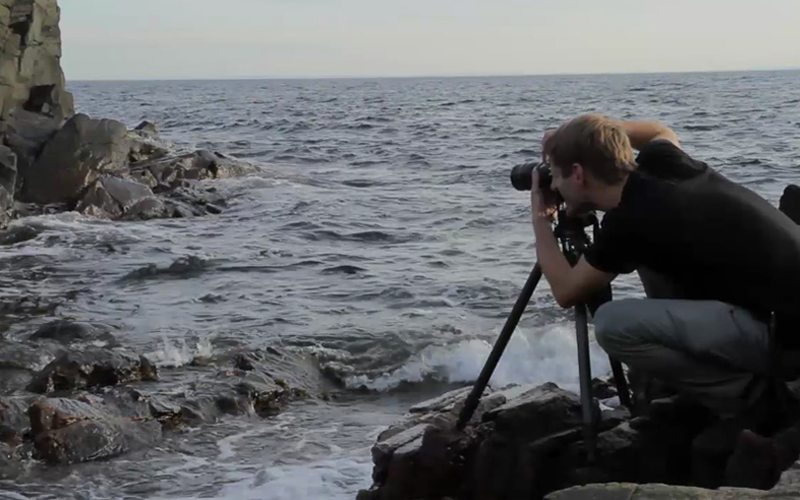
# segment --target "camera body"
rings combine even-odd
[[[514,188],[520,191],[530,191],[532,188],[532,176],[534,171],[538,172],[538,188],[543,195],[545,200],[550,204],[561,205],[564,201],[559,192],[552,190],[551,186],[553,178],[551,167],[548,163],[539,161],[533,161],[517,165],[511,170],[511,182]]]

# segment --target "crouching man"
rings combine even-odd
[[[655,122],[623,122],[592,114],[576,117],[544,135],[543,152],[553,171],[552,188],[560,193],[570,214],[592,209],[604,213],[601,229],[576,266],[571,267],[561,252],[551,226],[552,207],[546,206],[534,172],[531,206],[538,261],[557,301],[564,308],[586,300],[621,274],[639,272],[648,298],[610,301],[595,314],[596,340],[611,357],[662,381],[711,410],[719,420],[695,447],[726,445],[722,453],[731,454],[743,429],[767,436],[797,420],[795,405],[785,386],[770,377],[770,349],[768,324],[774,312],[779,347],[797,347],[800,331],[792,326],[800,323],[800,227],[767,201],[684,152],[674,131]]]

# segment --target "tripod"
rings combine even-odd
[[[596,428],[597,416],[591,392],[591,372],[588,333],[588,313],[594,314],[602,304],[612,299],[610,284],[585,303],[577,304],[574,308],[578,355],[580,398],[582,410],[583,437],[587,447],[587,457],[590,462],[594,462],[596,453]],[[457,421],[456,428],[461,431],[470,420],[491,377],[532,295],[542,276],[541,265],[537,262],[530,274],[471,392],[467,398]],[[600,229],[596,216],[592,213],[578,217],[569,217],[563,207],[558,211],[558,222],[554,231],[563,253],[571,265],[575,266],[583,252],[591,242],[585,230],[587,226],[592,226],[595,233]],[[631,408],[631,403],[624,371],[620,362],[610,359],[615,384],[622,405]]]

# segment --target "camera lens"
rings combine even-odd
[[[530,162],[517,165],[512,169],[510,176],[512,185],[516,190],[523,191],[530,191],[532,187],[532,173],[538,162]]]

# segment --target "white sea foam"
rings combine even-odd
[[[518,329],[509,342],[490,382],[492,386],[499,387],[514,383],[520,384],[554,382],[565,389],[578,392],[577,349],[575,330],[572,323],[562,323],[531,331]],[[398,369],[371,379],[365,376],[356,376],[348,379],[347,384],[351,387],[365,386],[371,389],[382,391],[391,389],[404,382],[420,382],[428,378],[448,382],[471,382],[477,379],[493,347],[491,343],[476,338],[443,345],[429,346]],[[593,376],[605,376],[610,373],[608,357],[596,343],[590,326],[590,347]]]
[[[199,339],[191,345],[187,344],[186,339],[178,339],[170,341],[163,337],[160,349],[152,352],[145,355],[151,362],[160,367],[178,367],[188,365],[196,357],[210,357],[214,350],[209,338],[205,338]]]

